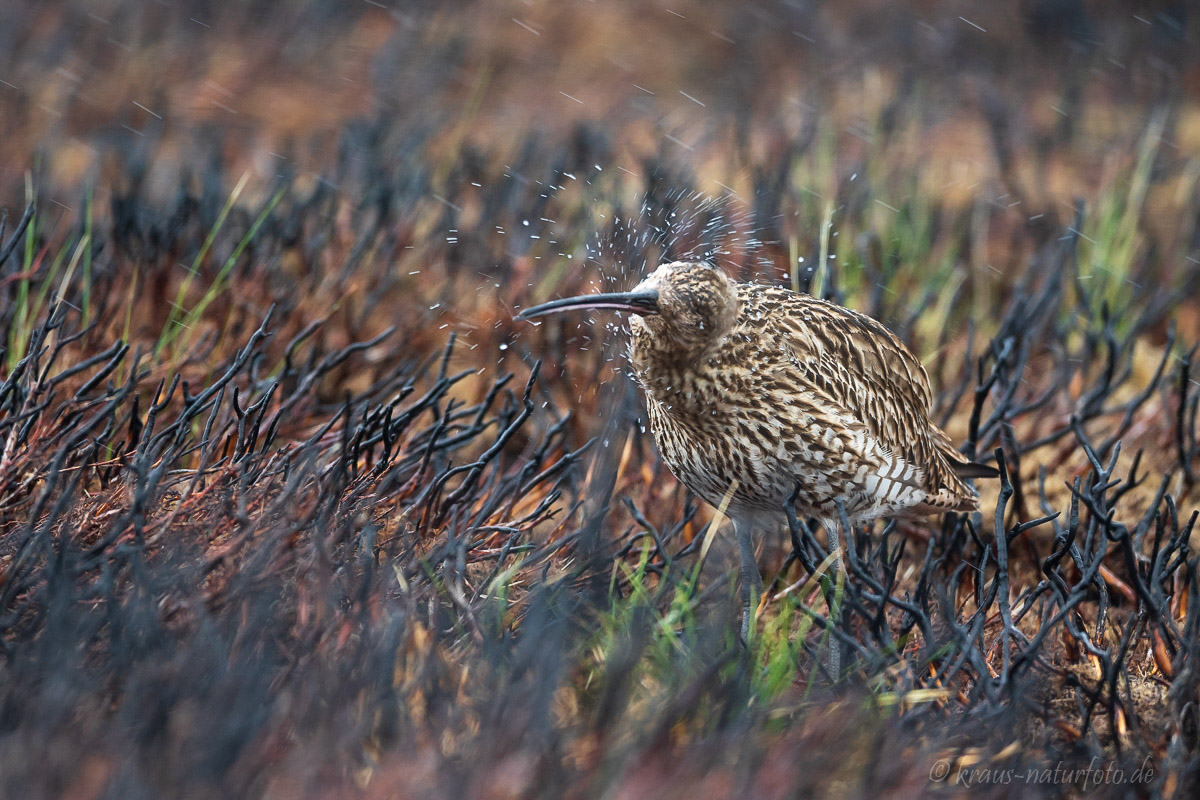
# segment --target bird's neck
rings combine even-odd
[[[706,377],[711,347],[698,350],[674,347],[645,330],[640,331],[635,328],[630,344],[630,359],[638,379],[649,399],[671,409],[683,410],[706,403],[708,381]]]

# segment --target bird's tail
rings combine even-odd
[[[999,473],[995,468],[974,462],[969,460],[954,448],[947,439],[938,443],[944,471],[939,486],[926,501],[929,511],[972,511],[978,509],[978,492],[964,481],[979,478],[995,478]]]
[[[955,462],[951,461],[951,467],[958,478],[965,479],[995,478],[999,476],[998,470],[993,467],[975,462],[967,461]]]

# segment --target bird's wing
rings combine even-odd
[[[830,410],[859,422],[868,429],[878,443],[897,459],[920,468],[930,489],[962,486],[949,469],[953,464],[966,461],[951,445],[948,438],[929,419],[932,397],[926,370],[906,346],[882,324],[863,314],[805,295],[770,287],[755,287],[743,298],[746,324],[768,321],[771,329],[792,356],[806,383],[835,407]]]

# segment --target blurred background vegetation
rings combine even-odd
[[[386,2],[169,0],[23,3],[0,1],[0,439],[0,771],[14,796],[729,797],[1085,794],[1191,796],[1199,779],[1200,604],[1193,551],[1198,387],[1191,364],[1200,329],[1200,18],[1185,1],[872,2]],[[513,321],[513,308],[603,285],[626,287],[664,258],[710,257],[738,278],[787,284],[875,314],[927,363],[946,430],[987,461],[1002,450],[1010,480],[984,489],[983,514],[863,535],[840,620],[832,587],[779,545],[765,547],[768,591],[752,650],[738,647],[720,532],[707,562],[698,555],[714,515],[674,482],[658,460],[622,362],[623,336],[603,320],[562,320],[534,328]],[[971,769],[1078,769],[1119,764],[1128,780],[992,781]],[[844,675],[820,675],[821,652],[844,648]]]

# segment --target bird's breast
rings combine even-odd
[[[733,484],[737,484],[734,500],[744,505],[777,505],[786,494],[782,487],[793,482],[791,464],[797,448],[794,431],[787,431],[787,419],[762,411],[763,397],[748,384],[745,391],[731,391],[729,384],[707,379],[702,375],[681,376],[668,385],[646,387],[648,420],[665,463],[682,482],[710,503],[718,504]]]

